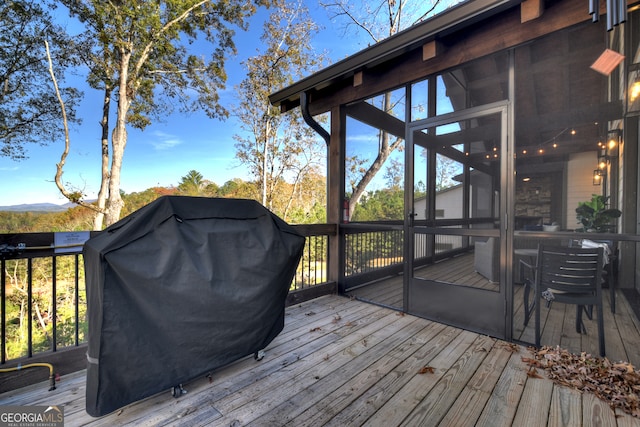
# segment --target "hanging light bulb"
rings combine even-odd
[[[633,102],[640,97],[640,80],[637,80],[632,84],[630,92],[630,101]]]

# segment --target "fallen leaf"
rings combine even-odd
[[[310,329],[310,332],[315,332],[323,330],[319,327],[315,327],[315,328]]]
[[[542,379],[543,377],[538,374],[536,368],[532,366],[531,366],[529,370],[527,372],[527,376],[530,378],[537,378]]]
[[[514,343],[504,343],[503,346],[504,347],[509,351],[513,353],[518,353],[520,348],[521,347]]]
[[[424,374],[428,373],[432,374],[435,373],[435,368],[434,368],[430,366],[423,366],[418,372],[418,374]]]
[[[522,362],[523,362],[530,366],[541,366],[538,360],[530,358],[525,357],[521,357]]]
[[[534,359],[524,358],[521,359],[530,366],[528,374],[536,367],[544,370],[548,378],[558,384],[584,392],[591,393],[608,404],[615,411],[620,410],[635,417],[640,419],[640,373],[629,363],[624,361],[613,363],[607,358],[594,357],[587,353],[574,354],[565,349],[546,346],[539,349],[530,348]]]

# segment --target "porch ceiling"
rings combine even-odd
[[[363,69],[374,67],[383,62],[388,61],[420,46],[425,43],[436,38],[464,28],[495,14],[521,3],[521,0],[470,0],[454,7],[447,11],[403,31],[303,79],[270,95],[269,99],[273,106],[280,106],[283,111],[287,111],[300,105],[300,93],[312,90],[319,90],[343,80],[352,78],[355,73]]]
[[[605,138],[608,122],[620,119],[623,115],[623,106],[620,100],[607,101],[608,78],[589,68],[605,48],[604,31],[593,31],[593,26],[589,24],[565,30],[516,48],[514,52],[515,71],[514,112],[516,155],[518,162],[536,163],[561,161],[572,153],[594,151],[598,148],[597,143]],[[506,98],[508,65],[504,64],[505,55],[492,55],[460,66],[452,71],[442,74],[446,92],[454,111],[462,110],[470,106],[485,105]],[[438,136],[439,143],[454,144],[462,142],[484,141],[486,153],[496,146],[496,141],[483,135],[497,135],[492,123],[481,122],[475,126],[450,135]]]
[[[285,111],[299,105],[299,93],[313,91],[317,95],[310,106],[317,112],[339,101],[348,103],[381,87],[380,81],[388,81],[388,85],[398,85],[397,80],[410,79],[407,68],[415,69],[418,63],[408,63],[408,52],[436,39],[446,46],[445,63],[454,70],[442,74],[453,110],[458,111],[468,107],[508,99],[508,66],[505,55],[491,55],[487,52],[515,46],[516,79],[515,84],[515,136],[517,163],[542,163],[563,161],[571,153],[597,150],[598,141],[606,134],[606,123],[623,117],[623,106],[620,100],[607,101],[607,78],[589,68],[604,49],[606,34],[604,23],[570,26],[572,22],[583,22],[575,1],[560,2],[549,7],[543,18],[524,24],[515,21],[515,11],[518,1],[476,1],[467,2],[339,62],[270,96],[270,101]],[[464,163],[475,163],[473,167],[479,169],[498,159],[486,159],[485,155],[497,142],[492,139],[483,139],[480,133],[491,129],[481,123],[439,140],[438,151],[456,158],[456,150],[448,147],[467,141],[485,143],[485,153],[469,153]],[[365,123],[382,128],[399,137],[404,137],[404,122],[362,103],[348,105],[349,115]],[[351,77],[358,71],[369,72],[367,88],[351,87]],[[488,17],[510,8],[503,19],[496,19],[495,26],[488,24]],[[473,56],[471,45],[486,45],[484,56]],[[495,27],[493,37],[500,40],[491,45],[488,31]],[[423,73],[435,66],[431,60]],[[424,138],[423,145],[429,146],[428,138]],[[541,37],[549,33],[554,37]],[[402,79],[393,76],[403,74]]]

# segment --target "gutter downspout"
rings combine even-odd
[[[324,139],[327,146],[331,145],[330,144],[330,135],[317,121],[313,119],[309,112],[309,101],[307,93],[303,91],[300,94],[300,105],[302,114],[304,121]]]

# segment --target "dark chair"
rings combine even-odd
[[[610,298],[610,304],[611,312],[615,314],[616,302],[615,293],[617,269],[618,257],[618,253],[617,242],[610,240],[597,240],[582,240],[578,243],[583,247],[594,247],[598,245],[606,245],[606,249],[603,247],[603,256],[605,260],[603,268],[603,285],[609,288]]]
[[[576,305],[576,332],[581,333],[587,333],[582,318],[583,311],[591,320],[592,308],[596,308],[599,343],[600,357],[605,355],[602,291],[603,248],[559,247],[539,245],[534,278],[525,281],[525,325],[527,324],[530,311],[535,310],[535,345],[540,347],[540,313],[541,309],[540,298],[546,299],[548,307],[552,302]],[[534,293],[534,302],[529,304],[529,290],[532,285]]]

